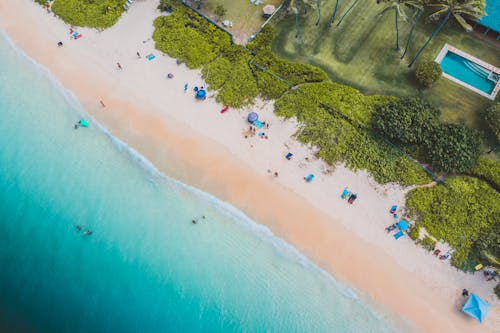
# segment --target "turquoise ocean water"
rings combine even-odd
[[[41,68],[25,57],[8,42],[5,35],[0,35],[0,332],[156,332],[394,332],[387,322],[361,301],[351,289],[336,282],[288,245],[229,205],[209,195],[161,175],[146,161],[93,122],[89,128],[73,130],[73,124],[83,116],[89,118],[74,99]],[[94,231],[90,237],[75,229],[76,224]],[[190,221],[195,217],[199,221],[195,226]]]

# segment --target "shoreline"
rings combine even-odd
[[[154,12],[155,2],[138,3],[113,27],[101,33],[88,29],[77,29],[85,35],[80,41],[68,40],[66,24],[43,11],[42,7],[29,0],[8,0],[0,4],[0,26],[26,54],[47,68],[68,89],[75,93],[85,110],[114,135],[145,156],[163,173],[214,195],[241,210],[253,220],[268,227],[277,236],[286,240],[323,269],[334,275],[335,279],[356,289],[370,303],[378,304],[409,321],[421,331],[431,332],[444,330],[480,332],[493,330],[499,319],[495,301],[485,324],[481,325],[462,315],[454,306],[461,285],[492,301],[479,289],[481,279],[447,267],[405,238],[397,241],[385,234],[383,227],[393,221],[387,212],[391,202],[401,204],[405,192],[397,186],[379,186],[363,172],[354,173],[341,166],[330,176],[322,176],[322,163],[313,159],[310,151],[289,138],[294,131],[294,122],[281,120],[272,114],[272,103],[267,103],[259,113],[271,122],[270,139],[265,141],[255,138],[248,140],[242,138],[246,112],[231,109],[222,116],[218,112],[222,107],[209,98],[203,102],[195,102],[191,94],[184,95],[181,88],[185,82],[200,84],[199,72],[177,66],[172,58],[161,57],[151,41],[140,43],[148,39],[146,25],[152,33],[152,18],[160,14]],[[353,207],[337,198],[345,185],[357,190],[361,196]],[[152,63],[135,59],[134,42],[143,54],[152,51],[158,57]],[[282,154],[285,150],[283,142],[291,146],[296,157],[293,161],[285,161]],[[311,184],[304,183],[302,177],[311,170],[319,177]],[[118,38],[130,31],[130,40],[118,50]],[[168,81],[159,71],[166,72],[172,69],[176,78]],[[281,172],[277,180],[266,173],[268,169]],[[45,31],[34,40],[29,30]],[[115,69],[116,60],[124,66],[123,72]],[[64,48],[56,48],[57,40],[64,40]],[[16,22],[33,22],[29,29]],[[130,21],[142,15],[146,17],[143,22]],[[100,99],[106,103],[105,109],[99,105]],[[312,162],[303,161],[307,155]],[[275,207],[288,207],[277,211]]]

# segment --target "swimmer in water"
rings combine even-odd
[[[81,231],[82,227],[79,225],[78,225],[75,227],[77,231]]]
[[[192,221],[192,224],[196,224],[197,222],[194,218]]]
[[[84,235],[91,235],[92,233],[92,231],[90,230],[86,230],[84,233]]]

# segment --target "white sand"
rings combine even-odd
[[[379,186],[364,172],[355,173],[339,165],[329,176],[323,173],[327,166],[314,158],[312,151],[290,138],[296,130],[296,122],[279,119],[272,112],[272,103],[257,102],[255,106],[240,110],[229,109],[224,115],[218,112],[223,107],[210,98],[202,102],[195,101],[192,88],[203,84],[199,71],[191,71],[154,49],[152,22],[160,13],[155,10],[158,1],[137,1],[115,26],[103,32],[77,28],[85,36],[77,41],[69,39],[68,26],[29,0],[0,0],[0,28],[8,33],[19,47],[31,57],[48,68],[65,86],[76,94],[86,109],[101,123],[152,161],[164,172],[181,180],[213,193],[244,211],[258,222],[269,226],[274,233],[285,238],[324,268],[355,287],[368,300],[407,319],[421,331],[479,332],[500,330],[499,302],[493,292],[494,282],[486,282],[482,274],[464,274],[415,245],[406,235],[397,241],[383,229],[395,221],[387,211],[394,203],[401,207],[407,190],[393,185]],[[486,299],[493,307],[485,323],[480,325],[456,310],[462,288],[466,288]],[[242,134],[249,126],[245,119],[249,111],[257,111],[262,119],[271,123],[267,140],[256,137],[245,139]],[[349,205],[339,198],[345,185],[359,196],[354,205]],[[313,172],[317,178],[311,183],[304,182],[303,176]],[[290,162],[283,158],[288,150],[286,144],[295,155]],[[261,203],[258,213],[250,207],[250,200]],[[146,61],[145,56],[151,52],[157,56],[153,61]],[[273,177],[267,170],[280,172],[278,178]],[[59,49],[55,43],[61,39],[65,46]],[[189,92],[184,94],[184,83],[189,83]],[[165,78],[169,71],[176,76],[172,79]],[[117,70],[116,62],[122,64],[123,70]],[[107,105],[104,109],[99,105],[100,99]],[[135,52],[140,52],[142,58],[138,59]],[[31,34],[38,30],[36,38]]]

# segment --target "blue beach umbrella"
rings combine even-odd
[[[490,304],[485,301],[474,294],[472,292],[462,309],[463,312],[477,320],[482,323],[490,308]]]
[[[206,96],[206,91],[202,89],[199,89],[196,94],[196,98],[199,99],[204,99]]]
[[[408,225],[407,221],[406,221],[402,219],[397,223],[398,228],[402,231],[404,231],[408,229]]]
[[[256,112],[252,112],[248,114],[248,122],[252,123],[256,121],[257,119],[258,121],[258,114]]]

